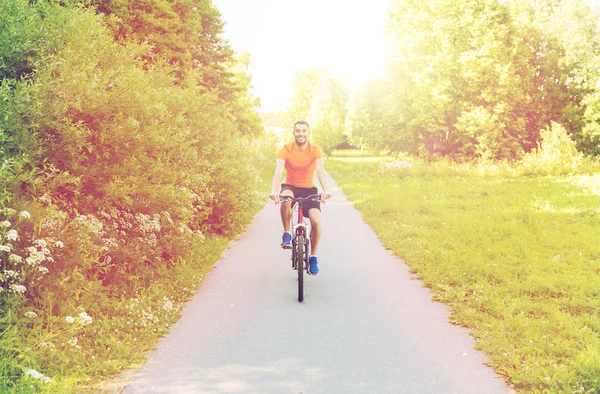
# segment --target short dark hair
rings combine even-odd
[[[307,121],[301,120],[300,121],[296,121],[294,124],[293,129],[294,131],[295,129],[298,124],[305,125],[310,129],[310,127]]]

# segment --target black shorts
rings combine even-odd
[[[305,198],[311,195],[318,194],[318,190],[316,187],[310,188],[306,188],[296,187],[285,183],[281,185],[281,194],[285,190],[291,190],[295,198],[296,197],[300,197]],[[320,202],[316,201],[307,201],[303,203],[303,216],[309,218],[308,213],[310,209],[315,208],[321,210],[320,206]]]

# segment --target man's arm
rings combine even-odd
[[[283,159],[277,158],[276,161],[275,172],[272,183],[272,187],[271,192],[269,196],[272,200],[274,200],[276,204],[279,204],[279,190],[281,183],[281,179],[283,175],[284,168],[285,162]]]
[[[317,177],[320,183],[323,190],[321,194],[321,201],[324,202],[331,197],[331,193],[327,184],[326,177],[325,168],[324,164],[326,159],[322,158],[316,160],[316,169]]]

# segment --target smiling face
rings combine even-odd
[[[294,134],[295,142],[298,147],[304,147],[308,141],[309,135],[310,137],[310,129],[308,125],[306,124],[300,123],[296,123],[294,127]]]

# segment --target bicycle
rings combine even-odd
[[[291,201],[293,205],[292,210],[292,269],[297,270],[298,278],[298,301],[302,303],[304,294],[303,281],[303,275],[305,270],[309,274],[310,236],[311,227],[309,219],[303,216],[303,203],[310,201],[320,201],[321,194],[314,194],[304,198],[300,197],[296,198],[286,195],[279,195],[280,203]]]

